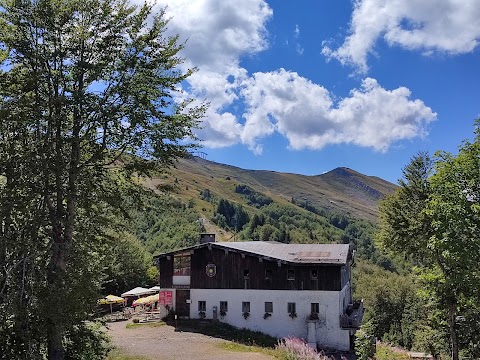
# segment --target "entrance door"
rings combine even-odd
[[[176,292],[176,307],[175,305],[176,313],[179,318],[189,318],[190,312],[190,304],[186,301],[190,299],[190,290],[181,289],[177,289]]]

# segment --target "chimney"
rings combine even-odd
[[[201,235],[200,233],[200,244],[215,242],[215,234],[202,233]]]

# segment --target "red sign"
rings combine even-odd
[[[159,294],[159,304],[162,305],[172,305],[173,303],[172,299],[173,299],[172,291],[160,291]]]

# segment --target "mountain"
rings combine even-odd
[[[210,161],[197,157],[192,157],[188,159],[182,159],[177,162],[175,168],[171,169],[168,174],[162,174],[145,182],[147,186],[154,189],[173,192],[183,200],[187,201],[191,199],[197,203],[197,207],[208,218],[212,209],[210,204],[199,199],[198,193],[207,189],[218,196],[241,203],[245,200],[235,192],[236,185],[246,185],[258,192],[270,197],[275,201],[280,203],[289,202],[302,203],[330,212],[342,213],[353,217],[376,222],[378,215],[378,202],[382,197],[396,190],[396,185],[374,176],[367,176],[348,168],[341,167],[320,175],[311,176],[262,170],[249,170]]]

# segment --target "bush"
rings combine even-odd
[[[383,344],[378,344],[376,350],[375,360],[408,360],[412,358],[404,351],[402,351],[398,349],[392,348],[387,345]]]
[[[287,360],[329,360],[329,358],[322,353],[318,353],[307,344],[301,339],[293,337],[288,337],[281,340],[278,344],[276,348],[286,356],[283,357]]]
[[[369,323],[365,323],[355,334],[355,352],[358,357],[358,360],[367,360],[373,356],[375,352],[374,340],[374,336],[372,335],[371,326]]]
[[[110,340],[106,333],[101,330],[101,323],[84,323],[74,327],[68,331],[65,341],[65,360],[101,360],[105,359],[108,353],[112,348],[110,344]]]

